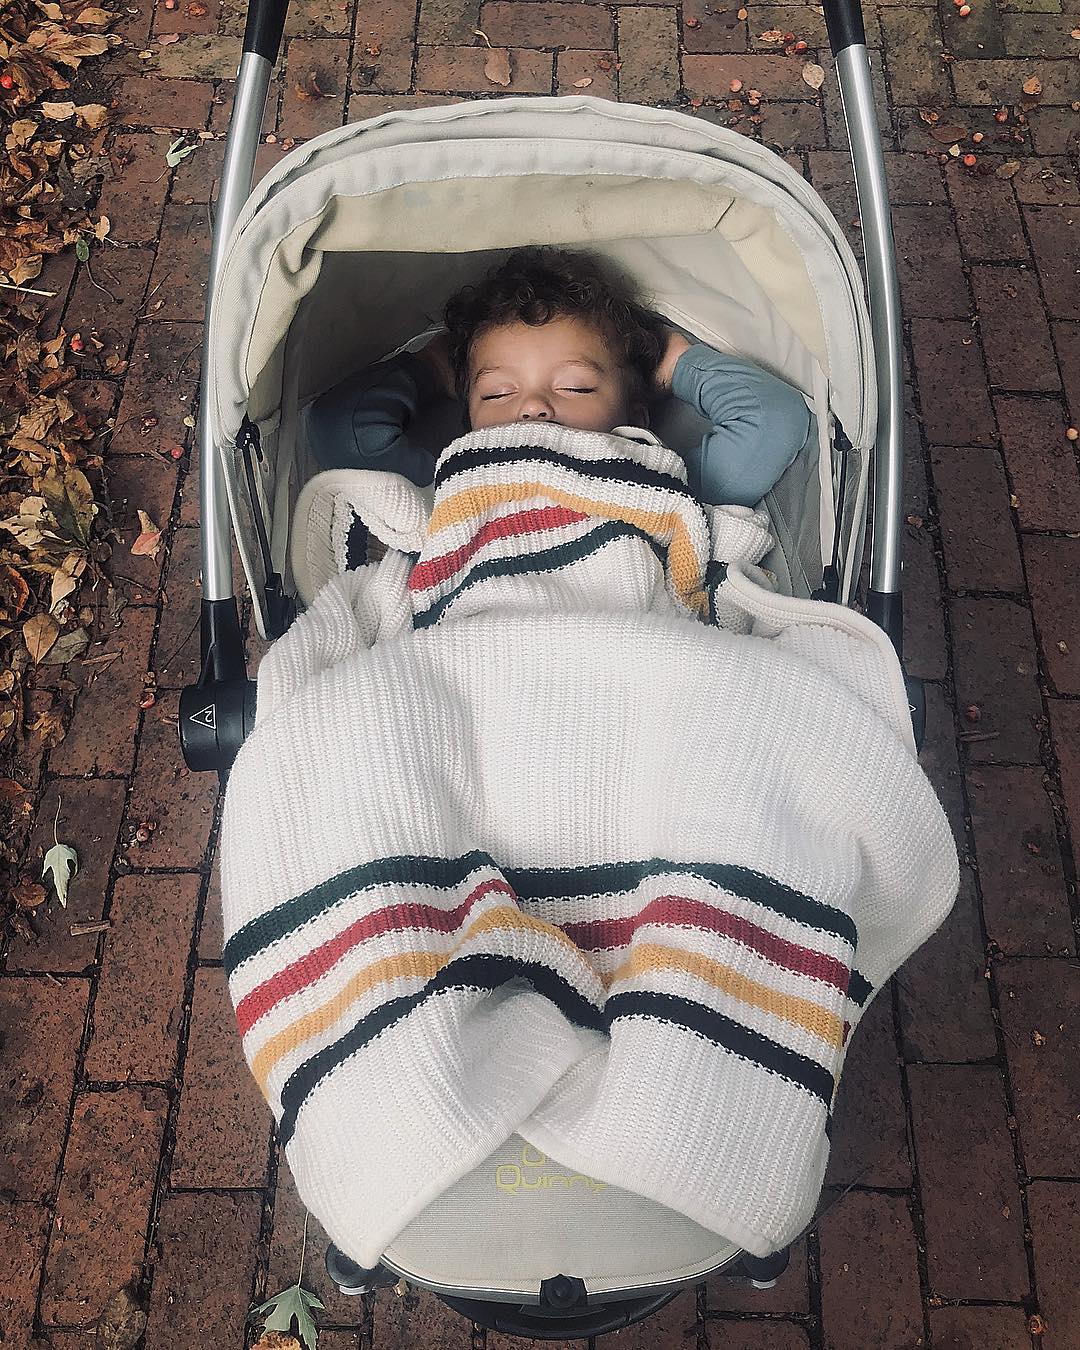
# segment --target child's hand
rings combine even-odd
[[[668,334],[666,348],[655,372],[654,378],[657,386],[664,393],[670,392],[675,367],[680,357],[692,344],[678,332],[671,330]]]
[[[445,333],[440,333],[416,355],[428,364],[434,373],[439,390],[448,397],[453,398],[457,395],[456,382],[449,356],[449,344]]]

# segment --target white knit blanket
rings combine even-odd
[[[409,1221],[515,1132],[564,1166],[664,1204],[760,1256],[785,1245],[810,1221],[825,1172],[830,1112],[849,1033],[875,991],[947,915],[957,888],[957,857],[942,810],[915,759],[903,681],[892,648],[873,624],[844,608],[774,596],[746,566],[764,546],[760,516],[697,507],[663,448],[545,427],[473,434],[443,455],[433,501],[370,473],[361,486],[313,489],[305,505],[326,518],[364,516],[409,549],[331,580],[260,666],[257,724],[235,763],[226,799],[222,856],[226,970],[249,1065],[272,1107],[300,1195],[341,1249],[370,1267]],[[724,556],[718,542],[729,525],[742,539],[744,563]]]

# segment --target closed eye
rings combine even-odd
[[[481,401],[489,401],[504,398],[509,396],[509,392],[504,392],[500,393],[495,393],[481,396]]]
[[[562,392],[581,394],[589,394],[596,392],[595,388],[577,387],[567,387]]]

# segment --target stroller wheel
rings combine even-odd
[[[328,1274],[341,1293],[347,1296],[359,1296],[379,1288],[388,1288],[397,1283],[397,1277],[380,1265],[370,1269],[362,1268],[331,1243],[327,1248],[325,1264]]]

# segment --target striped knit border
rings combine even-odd
[[[224,945],[223,962],[229,978],[244,963],[313,919],[328,912],[361,891],[386,884],[414,884],[449,890],[460,887],[471,873],[483,870],[504,878],[516,896],[525,901],[555,900],[631,891],[647,879],[667,874],[697,877],[809,929],[835,935],[856,950],[859,937],[853,920],[844,912],[808,896],[760,872],[736,864],[679,862],[657,858],[565,868],[500,869],[486,852],[477,850],[451,858],[401,856],[380,859],[346,870],[245,923]]]
[[[593,460],[538,446],[521,444],[501,446],[494,449],[478,449],[458,451],[440,460],[433,483],[437,490],[459,474],[498,465],[515,465],[530,461],[552,464],[584,476],[616,483],[632,482],[639,485],[671,492],[701,510],[700,504],[690,491],[686,483],[675,476],[652,469],[629,457],[613,457]]]

